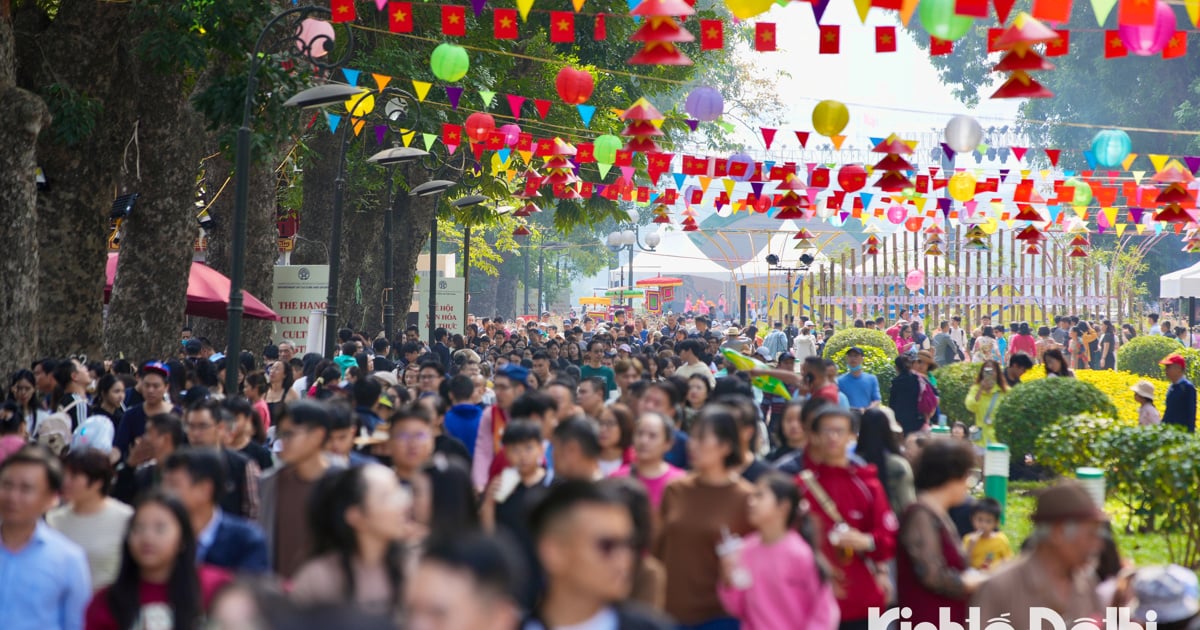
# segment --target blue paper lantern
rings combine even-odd
[[[1115,168],[1122,165],[1132,148],[1131,138],[1122,130],[1102,130],[1095,135],[1092,144],[1092,151],[1098,165],[1108,168]]]
[[[690,92],[685,101],[685,111],[693,118],[700,121],[711,122],[720,118],[723,113],[724,104],[722,96],[718,90],[707,86],[702,86],[694,89]]]

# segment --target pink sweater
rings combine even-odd
[[[838,627],[840,620],[839,608],[829,583],[821,583],[812,549],[796,531],[789,531],[784,538],[771,545],[763,544],[758,534],[746,537],[740,556],[740,565],[749,572],[753,583],[744,591],[722,582],[717,588],[720,601],[727,611],[742,622],[742,630],[775,630],[783,628],[798,630],[830,630]]]

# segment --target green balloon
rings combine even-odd
[[[593,144],[593,153],[597,162],[603,164],[612,164],[615,162],[616,152],[622,148],[622,143],[621,139],[614,135],[607,134],[596,137]]]
[[[918,13],[922,25],[929,34],[941,40],[952,41],[958,40],[969,32],[974,22],[972,18],[955,14],[955,0],[921,0],[918,6]]]
[[[1066,186],[1074,187],[1075,191],[1071,204],[1077,207],[1084,207],[1089,205],[1093,199],[1093,193],[1091,188],[1087,183],[1074,178],[1070,178],[1065,183]]]
[[[435,76],[440,80],[447,82],[455,82],[463,78],[468,72],[470,65],[468,52],[462,46],[446,43],[442,43],[436,47],[431,56],[430,65]]]

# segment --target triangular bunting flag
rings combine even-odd
[[[1155,169],[1155,173],[1161,172],[1163,168],[1164,168],[1169,157],[1168,155],[1153,154],[1149,154],[1148,157]]]
[[[1091,0],[1091,4],[1099,26],[1103,26],[1112,10],[1117,4],[1117,0]]]
[[[471,4],[476,18],[479,18],[486,3],[486,0],[471,0]]]
[[[427,151],[431,150],[433,145],[437,139],[438,136],[436,134],[428,133],[423,133],[422,136],[426,152]]]
[[[1022,161],[1024,160],[1026,153],[1028,149],[1024,147],[1012,147],[1012,151],[1017,160]]]
[[[445,88],[448,100],[453,110],[457,110],[463,90],[463,88],[458,86],[446,86]]]
[[[1044,149],[1045,153],[1050,160],[1053,166],[1057,166],[1061,152],[1061,149]]]
[[[548,114],[551,105],[551,101],[542,99],[535,99],[535,107],[541,119],[544,120]]]
[[[686,119],[685,122],[691,131],[693,132],[697,131],[699,121],[695,119]]]
[[[1118,237],[1123,236],[1123,233],[1127,227],[1127,224],[1123,223],[1115,224],[1115,228]]]
[[[387,131],[387,125],[375,125],[374,128],[376,139],[377,146],[383,144]]]
[[[796,136],[802,148],[806,148],[806,145],[809,138],[809,132],[803,131],[795,131]]]
[[[572,0],[573,7],[576,13],[580,12],[585,4],[585,0]]]
[[[352,118],[352,123],[355,136],[359,136],[365,124],[364,120],[356,118]]]
[[[1093,151],[1089,149],[1090,150],[1084,150],[1083,154],[1088,165],[1090,169],[1095,169],[1097,165],[1095,155]]]
[[[835,135],[829,137],[835,149],[840,150],[842,145],[846,139],[846,136],[842,135]]]
[[[484,90],[478,91],[485,109],[490,107],[493,101],[496,93],[494,91]]]
[[[526,99],[522,96],[510,94],[506,96],[510,109],[514,118],[518,120],[520,119],[520,114],[521,108]]]
[[[777,130],[772,128],[760,128],[761,134],[763,138],[765,145],[766,149],[770,150]]]
[[[361,71],[347,68],[343,68],[342,72],[346,79],[348,84],[357,87]]]
[[[1197,173],[1198,169],[1200,169],[1200,156],[1185,156],[1183,159],[1189,171],[1193,172],[1193,175]]]
[[[601,178],[602,179],[606,178],[608,173],[612,167],[612,164],[598,163],[597,165]]]
[[[402,130],[401,134],[402,142],[405,147],[409,147],[417,132],[410,130]]]
[[[576,107],[578,112],[585,127],[590,127],[590,123],[596,110],[596,107],[591,105],[578,104]]]
[[[376,83],[378,91],[383,91],[393,78],[391,76],[375,73],[371,74]]]
[[[341,116],[330,113],[327,110],[325,113],[328,124],[332,133],[336,133],[338,127],[341,121]]]
[[[1145,175],[1145,171],[1141,170],[1136,171],[1132,171],[1131,174],[1134,180],[1135,184],[1140,185],[1141,181]]]
[[[1139,154],[1131,153],[1126,156],[1122,163],[1123,170],[1130,170],[1131,165],[1135,161]]]
[[[420,102],[424,102],[432,86],[432,83],[412,79],[412,83],[417,97]]]
[[[517,7],[523,22],[527,22],[528,15],[534,3],[534,0],[516,0]]]

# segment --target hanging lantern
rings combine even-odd
[[[480,112],[476,112],[467,117],[464,127],[467,134],[470,139],[475,142],[484,142],[496,128],[494,119],[492,115]]]
[[[504,135],[504,142],[506,146],[515,146],[519,140],[521,129],[518,125],[510,123],[503,125],[499,128],[499,132]]]
[[[827,137],[832,137],[841,133],[849,123],[849,113],[847,108],[843,103],[832,100],[823,100],[814,107],[812,115],[813,128],[820,134]]]
[[[700,86],[692,90],[688,95],[685,102],[685,111],[694,119],[705,122],[715,121],[722,116],[724,107],[723,97],[717,89],[707,86]]]
[[[621,134],[628,139],[624,149],[635,152],[650,153],[658,152],[659,148],[654,138],[664,136],[663,132],[652,121],[661,120],[665,117],[651,104],[644,98],[639,98],[633,105],[622,114],[621,119],[627,122],[627,127]]]
[[[528,236],[532,233],[523,223],[514,229],[512,235],[515,237],[524,236]]]
[[[879,238],[872,234],[864,242],[863,247],[863,256],[877,256],[880,252],[882,242]]]
[[[545,175],[543,183],[553,186],[556,192],[560,191],[567,196],[555,194],[562,198],[574,198],[578,196],[578,192],[570,186],[576,183],[578,179],[574,172],[574,168],[568,157],[576,155],[577,151],[573,146],[559,138],[555,138],[549,155],[545,156],[543,168]],[[570,192],[575,192],[574,196],[570,196]]]
[[[1051,70],[1055,67],[1033,50],[1032,45],[1056,41],[1060,37],[1054,30],[1050,29],[1027,13],[1022,12],[1014,20],[1011,26],[998,37],[994,44],[995,48],[1006,52],[998,64],[993,67],[993,71],[1010,73],[1008,79],[990,98],[1045,98],[1054,94],[1032,78],[1029,72]]]
[[[1122,165],[1132,148],[1131,140],[1126,132],[1119,130],[1102,130],[1095,135],[1092,144],[1092,151],[1097,164],[1106,168],[1116,168]]]
[[[1063,184],[1074,189],[1074,195],[1071,202],[1074,207],[1086,207],[1093,201],[1093,192],[1091,188],[1087,183],[1075,178],[1070,178]]]
[[[806,218],[805,210],[810,206],[808,198],[799,195],[797,191],[803,191],[804,187],[800,178],[794,172],[790,172],[785,175],[785,179],[778,184],[777,190],[782,192],[775,204],[779,206],[780,210],[774,217],[779,220],[798,220]]]
[[[969,153],[975,151],[982,141],[983,137],[983,128],[975,118],[963,114],[952,118],[947,125],[944,132],[944,138],[947,145],[957,153]]]
[[[1155,4],[1155,17],[1153,25],[1121,25],[1118,30],[1118,37],[1130,53],[1139,56],[1151,56],[1159,54],[1167,45],[1176,30],[1176,18],[1170,5],[1162,0],[1158,0]]]
[[[775,4],[775,0],[725,0],[725,4],[732,14],[740,20],[746,20],[766,12]]]
[[[611,164],[615,163],[616,157],[616,152],[622,148],[622,141],[616,136],[608,134],[604,134],[595,138],[593,142],[593,154],[597,162],[603,164]]]
[[[974,23],[974,19],[956,14],[956,0],[921,0],[917,7],[921,24],[930,35],[939,39],[947,41],[954,41],[959,39],[969,32]]]
[[[695,9],[683,0],[642,0],[629,14],[633,16],[646,18],[641,27],[630,37],[631,41],[644,43],[642,47],[627,63],[642,65],[691,65],[692,61],[678,49],[677,43],[694,41],[695,37],[676,20],[676,16],[689,16],[695,14]]]
[[[842,189],[848,192],[855,192],[865,187],[867,183],[867,172],[863,166],[856,164],[848,164],[840,168],[838,172],[838,182]]]
[[[654,219],[651,221],[656,224],[670,224],[669,210],[668,206],[664,204],[657,204],[653,210]]]
[[[977,181],[973,174],[964,171],[956,173],[950,178],[947,184],[948,191],[952,199],[962,202],[970,201],[974,198],[976,191]]]
[[[460,46],[448,43],[442,43],[435,48],[431,56],[430,66],[436,78],[445,82],[455,82],[463,78],[469,70],[470,65],[469,56],[467,50]]]
[[[977,224],[969,228],[965,236],[966,241],[962,248],[967,251],[977,251],[981,252],[991,250],[987,233]]]
[[[884,173],[875,183],[875,186],[886,192],[900,192],[914,186],[905,173],[915,169],[902,155],[913,154],[912,148],[895,134],[891,134],[871,150],[876,153],[882,153],[886,156],[875,165],[876,170]]]
[[[583,104],[591,98],[594,90],[594,78],[589,72],[568,66],[561,69],[557,74],[555,83],[558,96],[566,103],[572,105]]]
[[[886,217],[890,223],[897,225],[904,223],[907,217],[907,209],[899,205],[891,205],[886,212]]]

